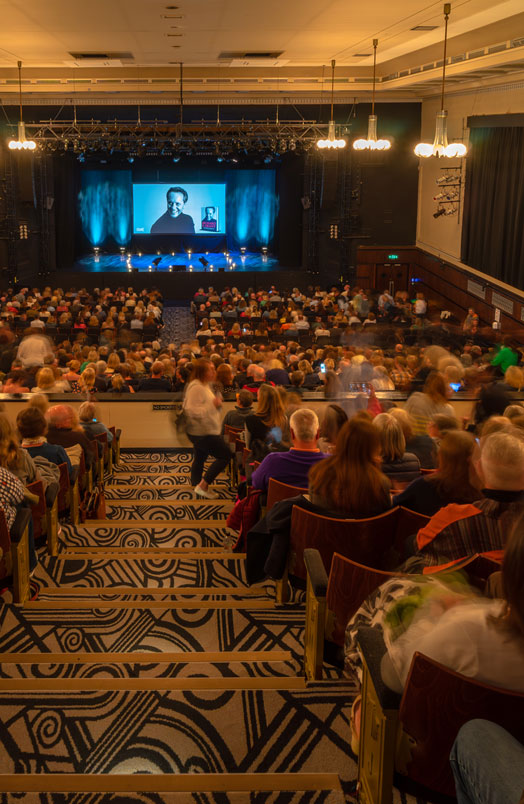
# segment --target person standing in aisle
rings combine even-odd
[[[194,487],[196,496],[208,499],[216,499],[217,495],[208,488],[225,468],[231,459],[231,452],[221,433],[221,423],[220,408],[222,404],[222,397],[214,391],[212,385],[215,379],[215,369],[211,361],[204,359],[194,360],[192,373],[185,394],[183,406],[187,422],[187,434],[194,447],[194,455],[191,470],[191,482]],[[215,459],[203,476],[205,462],[210,455]]]

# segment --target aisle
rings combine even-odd
[[[160,340],[162,346],[167,346],[171,343],[179,344],[185,341],[192,341],[195,336],[195,321],[188,304],[183,304],[173,301],[166,300],[163,310],[163,318],[164,326],[161,332],[161,336]]]
[[[190,454],[126,454],[107,485],[107,521],[63,527],[58,557],[44,557],[34,577],[40,588],[39,597],[19,609],[2,598],[0,650],[0,726],[4,748],[0,757],[0,774],[17,774],[12,779],[0,778],[0,789],[56,791],[47,801],[99,804],[123,799],[94,793],[116,791],[128,774],[148,774],[128,781],[125,802],[214,801],[248,801],[248,789],[257,800],[343,802],[342,789],[357,775],[349,753],[349,707],[354,687],[343,681],[306,685],[302,671],[304,604],[276,607],[272,586],[246,587],[243,554],[232,553],[225,519],[234,501],[225,477],[218,477],[219,501],[197,501],[187,483]],[[83,774],[67,780],[73,794],[60,795],[65,779],[52,774]],[[17,797],[0,792],[0,802],[13,804]],[[146,794],[153,784],[159,793]],[[24,802],[41,800],[27,795]]]

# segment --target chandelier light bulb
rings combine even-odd
[[[328,128],[328,139],[319,139],[316,144],[319,149],[337,149],[344,148],[347,144],[345,139],[336,139],[335,125],[333,113],[334,103],[334,82],[335,60],[331,60],[332,73],[331,78],[331,116]]]
[[[18,140],[11,139],[8,144],[9,149],[14,150],[28,150],[33,151],[36,147],[36,143],[32,140],[27,140],[25,132],[25,125],[21,120],[18,124]]]
[[[444,46],[442,66],[441,107],[436,117],[435,134],[433,144],[425,143],[419,143],[414,150],[415,154],[419,157],[427,158],[433,156],[451,158],[461,158],[465,156],[467,152],[466,146],[462,143],[448,143],[447,128],[447,112],[444,108],[445,90],[445,76],[447,55],[447,44],[448,22],[451,7],[451,3],[445,3],[444,8],[444,18],[445,22],[444,37]]]

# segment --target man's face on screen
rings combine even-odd
[[[185,203],[184,198],[182,194],[177,192],[177,193],[170,192],[167,196],[167,210],[169,215],[174,218],[178,216],[182,211],[184,207]]]

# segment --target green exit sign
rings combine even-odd
[[[389,254],[388,257],[389,260],[398,260],[399,258],[398,254]]]

